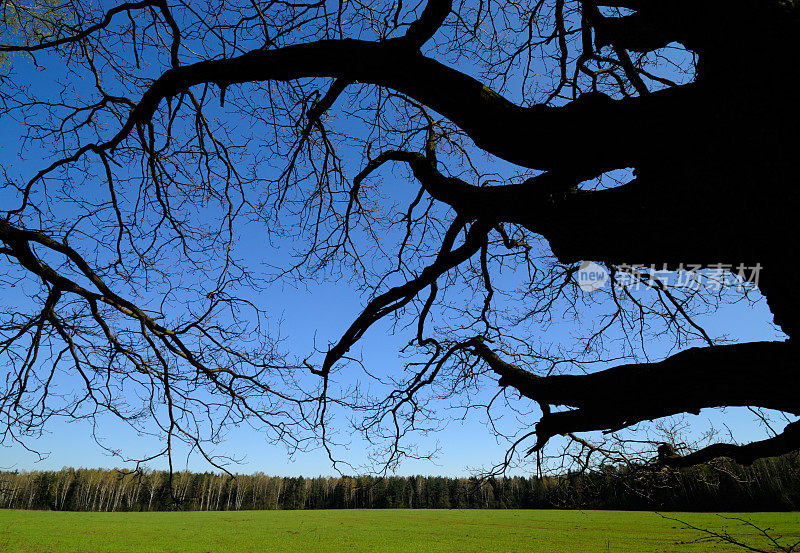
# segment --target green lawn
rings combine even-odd
[[[476,510],[363,510],[126,513],[76,513],[0,510],[0,552],[120,552],[231,553],[262,552],[370,552],[543,552],[668,552],[743,551],[734,547],[695,541],[699,534],[681,528],[680,524],[649,512]],[[697,526],[727,530],[755,545],[763,544],[754,531],[746,529],[738,522],[725,520],[712,514],[683,513],[669,515]],[[800,513],[749,513],[741,516],[762,527],[770,527],[777,533],[800,540]]]

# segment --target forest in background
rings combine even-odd
[[[430,508],[488,509],[499,508],[566,508],[634,510],[651,509],[690,511],[760,511],[800,509],[800,451],[780,457],[763,459],[745,467],[723,459],[713,464],[683,469],[656,469],[638,466],[622,467],[605,466],[600,470],[554,476],[463,478],[431,476],[277,477],[260,473],[245,475],[181,472],[172,473],[147,469],[133,472],[117,470],[65,468],[59,471],[0,471],[0,508],[94,511],[224,510],[275,509]]]

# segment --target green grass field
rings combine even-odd
[[[680,524],[649,512],[476,510],[365,510],[123,513],[76,513],[0,510],[0,551],[45,553],[108,552],[122,553],[147,552],[215,553],[220,552],[366,552],[497,552],[667,552],[744,551],[735,547],[695,541],[699,536],[695,531],[682,529]],[[745,528],[738,522],[722,519],[712,514],[683,513],[669,515],[697,526],[727,530],[754,545],[763,544],[754,530]],[[794,540],[800,540],[800,513],[748,513],[742,517]]]

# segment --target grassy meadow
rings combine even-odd
[[[668,552],[743,551],[735,547],[696,541],[698,533],[650,512],[506,510],[359,510],[114,513],[0,510],[0,552],[68,553],[91,552],[125,553],[142,552],[164,553],[271,552],[363,552],[367,553],[400,552],[548,552]],[[755,530],[708,513],[667,514],[699,527],[723,529],[754,545],[764,545]],[[795,541],[800,540],[800,513],[749,513],[736,515]]]

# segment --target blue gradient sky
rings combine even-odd
[[[284,346],[291,351],[302,352],[311,351],[315,342],[319,345],[337,339],[363,307],[363,298],[344,283],[329,282],[320,284],[310,283],[301,288],[275,287],[260,295],[261,306],[283,320],[282,334],[288,338]],[[419,440],[421,449],[440,449],[440,454],[432,461],[407,461],[398,468],[398,474],[425,474],[464,475],[475,469],[485,468],[501,460],[505,450],[505,444],[498,444],[479,416],[463,420],[454,420],[443,429]],[[43,460],[18,445],[0,446],[0,469],[57,469],[64,466],[103,467],[124,466],[123,462],[102,449],[92,438],[93,428],[85,421],[54,421],[42,438],[29,442],[30,446],[48,454]],[[309,475],[332,474],[332,466],[323,451],[299,452],[290,458],[283,446],[267,444],[262,434],[243,427],[229,433],[218,449],[243,460],[229,469],[244,473],[260,471],[276,475]],[[770,323],[771,317],[762,298],[754,308],[741,304],[726,306],[716,315],[701,321],[712,336],[727,334],[741,341],[781,338]],[[404,365],[397,355],[398,349],[407,343],[409,335],[391,336],[388,324],[380,324],[370,330],[359,345],[365,364],[383,374],[397,373]],[[17,121],[2,121],[3,132],[0,136],[0,161],[19,175],[29,175],[46,164],[35,150],[29,150],[25,160],[17,158],[18,140],[22,130]],[[134,454],[151,445],[151,438],[138,436],[119,423],[106,417],[100,419],[94,431],[99,439],[110,447]],[[741,409],[730,409],[723,415],[715,411],[705,411],[689,420],[710,420],[717,425],[726,424],[738,431],[737,438],[744,440],[763,436],[751,414]],[[210,470],[209,464],[179,448],[174,467],[195,470]],[[15,68],[29,78],[31,86],[47,87],[52,75],[33,70],[28,63],[15,62]],[[363,460],[363,444],[354,438],[345,457],[357,467]],[[569,339],[569,324],[552,326],[548,339],[556,342]],[[253,252],[264,251],[263,240],[256,235],[249,235]],[[5,302],[19,299],[20,290],[1,290]],[[165,468],[166,460],[160,459],[148,464],[154,468]],[[404,182],[391,191],[410,190]],[[0,193],[0,203],[10,201]],[[276,252],[271,254],[280,258],[284,253]]]

